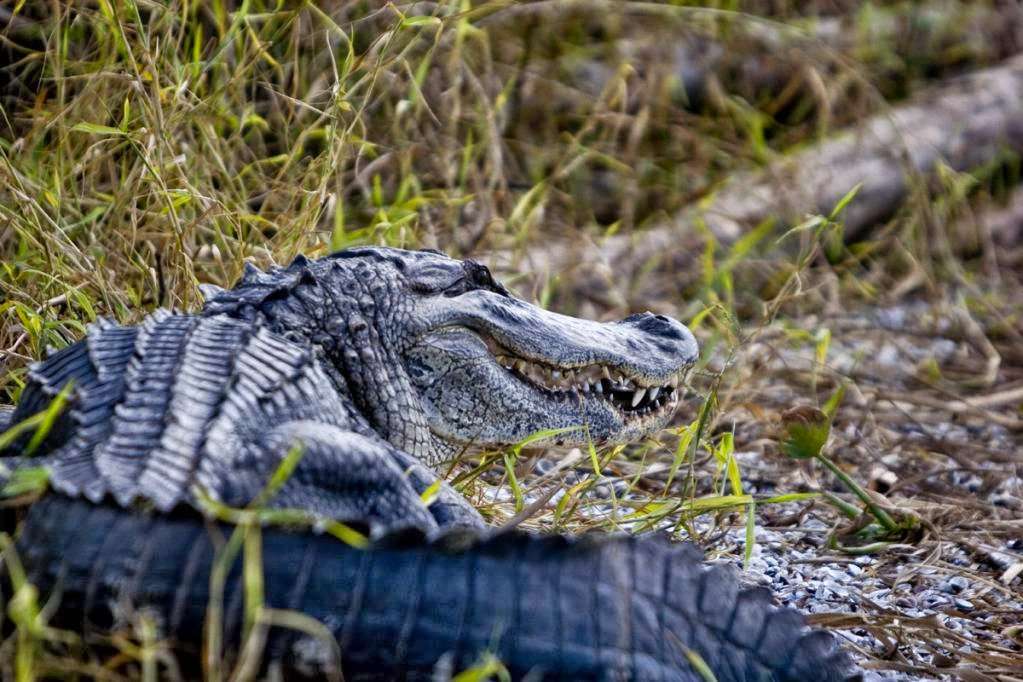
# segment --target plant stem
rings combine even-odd
[[[859,498],[883,527],[890,532],[898,531],[898,525],[885,511],[875,504],[868,494],[833,462],[820,452],[815,456],[855,495]]]
[[[848,502],[829,492],[824,492],[823,495],[827,501],[844,515],[851,520],[855,520],[859,517],[861,513],[860,509]]]

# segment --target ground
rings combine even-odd
[[[875,492],[891,510],[919,520],[920,527],[891,542],[870,546],[829,547],[829,538],[845,534],[853,523],[819,498],[757,505],[752,532],[742,511],[699,516],[678,537],[697,535],[711,560],[734,564],[746,582],[770,587],[780,601],[811,615],[812,621],[840,633],[863,666],[882,679],[928,679],[974,669],[1011,675],[1018,669],[1021,601],[1017,580],[1022,570],[1020,532],[1023,492],[1013,431],[978,412],[958,411],[952,418],[919,390],[921,361],[935,361],[947,371],[984,359],[959,338],[946,309],[909,303],[802,321],[806,327],[825,327],[835,332],[826,363],[817,363],[818,349],[811,339],[791,340],[782,333],[765,335],[736,352],[726,369],[724,357],[710,358],[712,376],[730,384],[717,392],[736,396],[721,407],[716,428],[734,437],[733,457],[741,474],[741,492],[761,500],[801,491],[847,492],[820,468],[791,461],[779,452],[777,428],[781,412],[815,389],[825,393],[840,380],[852,388],[837,413],[829,448],[844,469]],[[564,480],[588,489],[576,511],[588,527],[630,529],[647,523],[633,520],[637,507],[673,501],[665,486],[675,439],[665,433],[660,446],[641,447],[612,458],[599,478],[582,452]],[[705,454],[693,463],[694,497],[706,501],[723,491],[735,495],[723,472],[723,458]],[[529,489],[546,490],[555,459],[547,455],[522,468],[520,478]],[[489,494],[498,509],[515,503],[504,480]],[[536,515],[538,528],[558,527],[552,515]],[[695,420],[702,401],[698,394],[691,402],[688,418]],[[680,513],[657,525],[678,530]],[[549,502],[555,508],[565,494],[559,490]]]
[[[201,282],[231,285],[247,259],[261,266],[363,243],[436,248],[488,262],[520,296],[565,313],[609,320],[649,309],[689,323],[704,349],[688,397],[672,426],[643,443],[607,451],[470,453],[446,472],[493,522],[564,531],[665,528],[704,547],[710,560],[726,562],[845,639],[859,664],[876,675],[1006,681],[1023,676],[1023,466],[1023,245],[1019,114],[1023,17],[1015,3],[738,0],[705,3],[439,2],[404,3],[146,2],[102,0],[95,3],[18,3],[0,6],[0,400],[16,399],[28,361],[78,338],[97,315],[134,322],[159,305],[195,309]],[[136,652],[126,648],[109,673],[127,675]],[[97,663],[60,659],[61,671]]]

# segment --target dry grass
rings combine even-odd
[[[231,285],[246,259],[261,265],[362,243],[436,247],[482,258],[523,252],[551,240],[635,232],[707,197],[723,177],[764,164],[886,108],[946,75],[993,63],[1019,46],[995,3],[857,3],[845,2],[577,3],[429,2],[413,4],[101,0],[89,3],[20,3],[0,12],[0,52],[8,63],[0,76],[0,391],[16,399],[27,361],[76,338],[96,315],[132,322],[159,305],[195,308],[200,281]],[[456,470],[458,481],[492,519],[566,531],[667,525],[722,557],[750,558],[759,533],[785,530],[779,553],[811,547],[822,562],[843,562],[866,543],[874,560],[868,571],[888,583],[929,584],[936,572],[960,572],[989,586],[975,612],[951,625],[940,617],[908,618],[861,595],[858,610],[816,616],[829,627],[872,632],[875,647],[856,640],[867,665],[933,675],[968,666],[994,679],[1019,676],[1021,635],[1012,613],[998,613],[998,602],[1019,591],[1023,547],[1007,544],[1023,532],[1019,449],[1023,384],[1021,248],[985,231],[985,214],[1005,199],[1019,179],[1018,160],[1010,156],[968,175],[948,174],[919,188],[890,221],[853,245],[839,240],[841,215],[780,241],[781,226],[766,226],[729,248],[698,232],[685,242],[698,255],[690,273],[663,273],[584,297],[558,273],[507,273],[521,294],[568,312],[608,318],[649,308],[690,321],[704,347],[694,398],[672,429],[627,450],[573,453],[552,471],[535,469],[541,455],[527,451],[479,456]],[[826,470],[779,456],[780,415],[794,405],[823,406],[843,386],[827,453],[910,530],[883,534],[815,495],[822,490],[857,504]],[[707,79],[682,78],[678,69],[694,57],[710,69]],[[894,325],[875,315],[878,309],[912,312]],[[556,486],[568,490],[547,504],[529,504]],[[512,482],[519,496],[498,496]],[[687,62],[675,46],[691,45]]]

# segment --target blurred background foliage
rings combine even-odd
[[[735,171],[759,167],[913,95],[928,82],[996,62],[1019,48],[1019,26],[993,3],[937,2],[510,3],[224,2],[103,0],[96,2],[13,3],[3,10],[0,130],[0,253],[7,324],[0,327],[0,347],[28,357],[81,332],[77,324],[100,314],[131,320],[155,305],[196,306],[198,281],[231,284],[247,257],[261,263],[363,242],[439,247],[458,255],[506,252],[553,239],[630,232],[698,203]],[[57,299],[63,321],[36,319],[38,307]],[[27,327],[29,344],[12,346]]]

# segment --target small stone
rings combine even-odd
[[[974,611],[974,605],[969,601],[965,599],[957,598],[954,602],[956,609],[962,612],[967,613]]]
[[[922,607],[928,609],[935,610],[948,604],[948,598],[938,593],[928,591],[919,597],[919,602]]]
[[[900,597],[894,600],[894,604],[900,608],[905,609],[916,609],[916,604],[915,600],[910,597],[904,597]]]
[[[952,576],[941,584],[941,589],[945,592],[951,594],[959,594],[965,590],[969,585],[969,581],[962,576]]]
[[[897,475],[892,471],[881,465],[875,465],[870,472],[870,480],[873,485],[874,489],[882,493],[886,492],[894,486],[898,479]]]
[[[552,460],[545,458],[539,458],[534,465],[534,469],[539,475],[544,475],[551,471],[557,465]]]

